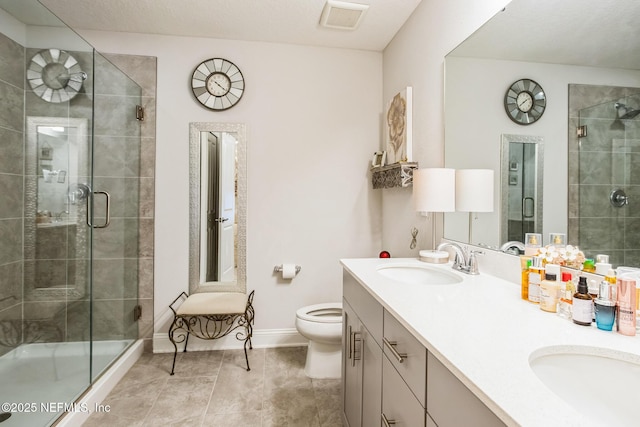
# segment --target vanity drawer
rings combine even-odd
[[[398,426],[416,427],[425,426],[426,411],[391,364],[388,358],[383,357],[382,367],[383,381],[382,404],[382,412],[380,416],[381,427],[386,427],[387,425]]]
[[[383,338],[383,351],[391,363],[404,380],[420,403],[426,408],[426,384],[427,352],[426,348],[402,325],[389,313],[385,309],[384,313]]]
[[[349,272],[343,269],[343,296],[351,306],[378,345],[382,347],[383,315],[383,308],[373,296],[361,285],[353,277]]]

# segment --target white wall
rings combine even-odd
[[[383,72],[384,77],[383,100],[388,100],[404,86],[413,86],[413,157],[420,167],[442,167],[444,148],[444,106],[443,102],[444,80],[444,56],[507,4],[508,0],[486,0],[482,1],[462,0],[423,0],[408,21],[385,50]],[[415,256],[418,249],[431,247],[431,225],[425,219],[413,212],[410,189],[383,190],[383,247],[391,252],[392,256]],[[414,225],[420,230],[418,246],[414,251],[409,250],[410,230]]]
[[[101,32],[82,32],[83,36],[101,52],[156,56],[158,60],[155,240],[155,322],[166,313],[168,304],[182,291],[188,288],[188,142],[190,122],[239,122],[247,124],[248,154],[248,290],[255,289],[256,330],[294,328],[295,309],[310,304],[340,300],[342,275],[339,259],[345,257],[366,257],[379,253],[381,236],[380,193],[372,191],[368,169],[372,153],[378,149],[382,78],[382,54],[374,52],[253,42]],[[192,71],[199,62],[212,57],[221,57],[231,60],[241,69],[246,81],[246,91],[241,101],[232,110],[213,112],[203,108],[193,98],[189,84]],[[292,261],[302,267],[301,273],[289,284],[273,274],[273,266]],[[168,326],[155,324],[156,333]]]
[[[447,166],[457,168],[488,168],[496,170],[494,206],[496,213],[479,214],[474,226],[474,242],[499,246],[500,224],[499,211],[501,200],[499,175],[501,134],[511,134],[544,137],[543,235],[545,242],[550,232],[567,232],[568,174],[568,84],[585,84],[634,87],[640,85],[640,73],[636,70],[627,70],[469,58],[449,57],[446,66],[446,98]],[[547,106],[543,115],[534,125],[525,126],[517,125],[508,118],[504,110],[503,100],[507,87],[520,78],[531,78],[542,86],[547,96]],[[447,214],[445,222],[445,237],[467,241],[467,218],[455,223],[449,220],[461,214]]]

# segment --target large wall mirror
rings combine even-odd
[[[199,123],[190,123],[190,232],[189,287],[190,293],[199,292],[246,292],[246,287],[246,130],[244,124],[228,123]]]
[[[592,98],[591,92],[569,91],[571,85],[636,88],[640,94],[640,26],[636,25],[640,14],[640,2],[623,0],[514,0],[446,56],[445,64],[445,166],[457,169],[489,168],[495,171],[494,196],[494,212],[477,214],[473,227],[474,237],[468,242],[467,226],[458,213],[445,214],[445,238],[498,248],[509,238],[503,229],[503,201],[510,189],[498,177],[510,175],[502,168],[518,166],[507,163],[501,164],[503,139],[510,135],[524,140],[534,138],[544,142],[544,157],[541,164],[544,193],[535,206],[541,211],[542,232],[546,245],[549,234],[553,232],[572,234],[572,229],[587,223],[569,208],[570,197],[579,197],[579,191],[569,190],[574,172],[568,166],[580,143],[575,136],[580,113],[569,107],[571,97]],[[519,125],[511,121],[505,112],[503,99],[508,86],[522,78],[531,78],[541,85],[547,94],[547,108],[539,121],[529,125]],[[592,105],[630,104],[629,98],[619,99],[620,91],[598,90],[604,98],[592,99]],[[601,174],[583,171],[578,180],[588,175],[591,181]],[[612,125],[617,117],[615,108],[611,107],[608,112]],[[606,220],[601,225],[610,229],[616,227],[616,223]],[[630,259],[624,258],[625,265],[636,265]],[[631,197],[628,208],[633,212]],[[602,210],[610,210],[605,202]],[[520,36],[526,27],[526,36]],[[632,110],[640,107],[632,104]]]

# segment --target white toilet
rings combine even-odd
[[[341,378],[341,348],[342,326],[342,303],[325,303],[303,307],[296,311],[296,327],[299,333],[309,340],[305,369],[305,374],[311,378]]]

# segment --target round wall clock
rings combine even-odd
[[[527,79],[520,79],[512,84],[507,91],[504,98],[504,103],[505,109],[509,118],[516,123],[523,125],[531,124],[537,121],[543,115],[546,105],[546,96],[541,86],[533,80]]]
[[[74,57],[67,52],[59,49],[50,48],[42,50],[35,54],[30,61],[27,71],[27,79],[31,88],[35,94],[47,102],[56,103],[66,102],[75,97],[80,90],[84,81],[88,77],[86,73],[82,71],[78,62]]]
[[[238,103],[244,93],[245,85],[243,76],[239,68],[234,64],[226,59],[218,58],[213,58],[202,62],[197,66],[192,75],[191,86],[196,99],[205,107],[217,111],[229,109]]]

